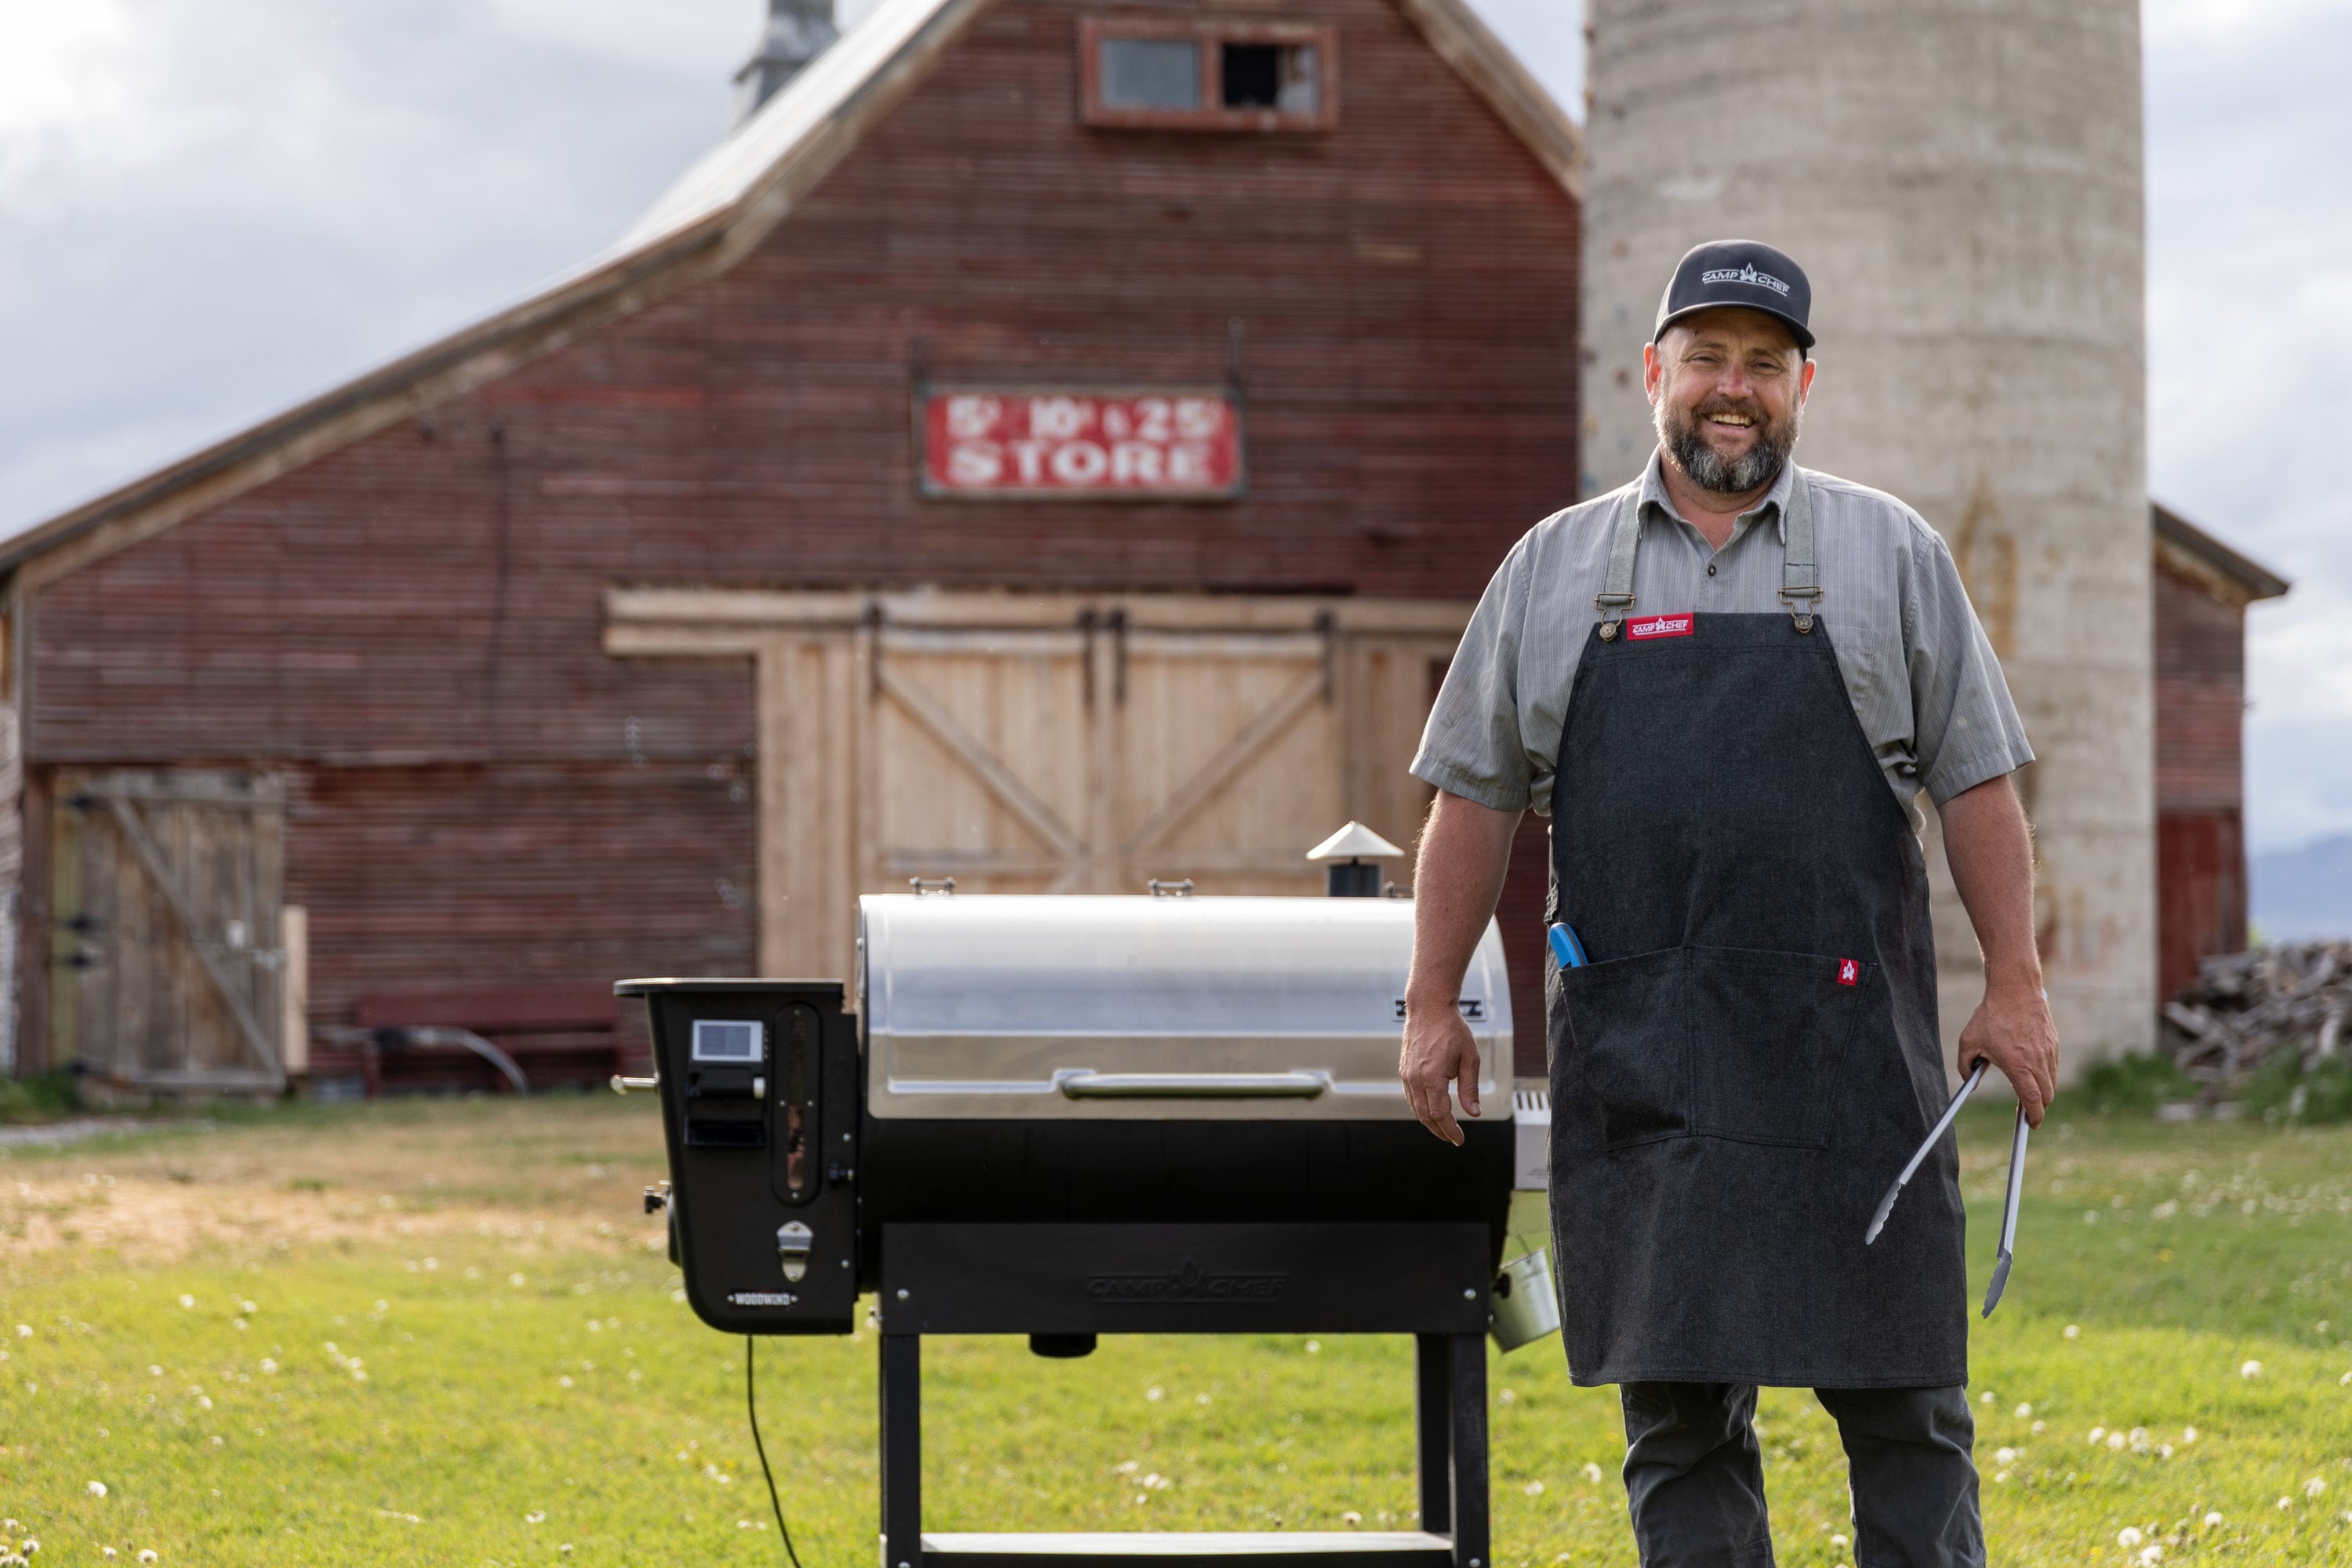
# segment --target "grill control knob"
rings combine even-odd
[[[805,1275],[814,1241],[813,1230],[804,1223],[792,1220],[778,1228],[777,1244],[783,1278],[789,1282],[799,1282]]]

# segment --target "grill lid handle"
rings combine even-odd
[[[1318,1098],[1330,1089],[1332,1080],[1328,1072],[1307,1070],[1265,1073],[1189,1074],[1145,1074],[1107,1073],[1082,1069],[1056,1072],[1055,1081],[1061,1094],[1069,1099],[1171,1099]]]

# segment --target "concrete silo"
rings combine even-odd
[[[1671,265],[1693,242],[1748,237],[1781,246],[1809,269],[1822,365],[1798,454],[1800,461],[1892,492],[1916,507],[1948,542],[2005,668],[2040,761],[2020,779],[2038,836],[2042,951],[2070,1072],[2095,1055],[2145,1047],[2155,1016],[2149,519],[2145,474],[2142,145],[2137,0],[1589,0],[1583,484],[1589,495],[1628,479],[1654,446],[1639,356]],[[1955,1037],[1981,990],[1978,953],[1932,837],[1946,1036]]]

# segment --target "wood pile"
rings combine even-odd
[[[2206,959],[2197,978],[2163,1008],[2165,1043],[2179,1069],[2204,1087],[2201,1099],[2234,1099],[2252,1072],[2294,1052],[2300,1072],[2343,1055],[2352,1026],[2352,941],[2315,941]]]

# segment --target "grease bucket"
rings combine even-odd
[[[1546,1248],[1538,1248],[1506,1263],[1494,1281],[1489,1302],[1489,1332],[1500,1349],[1508,1352],[1559,1330],[1560,1319]]]

